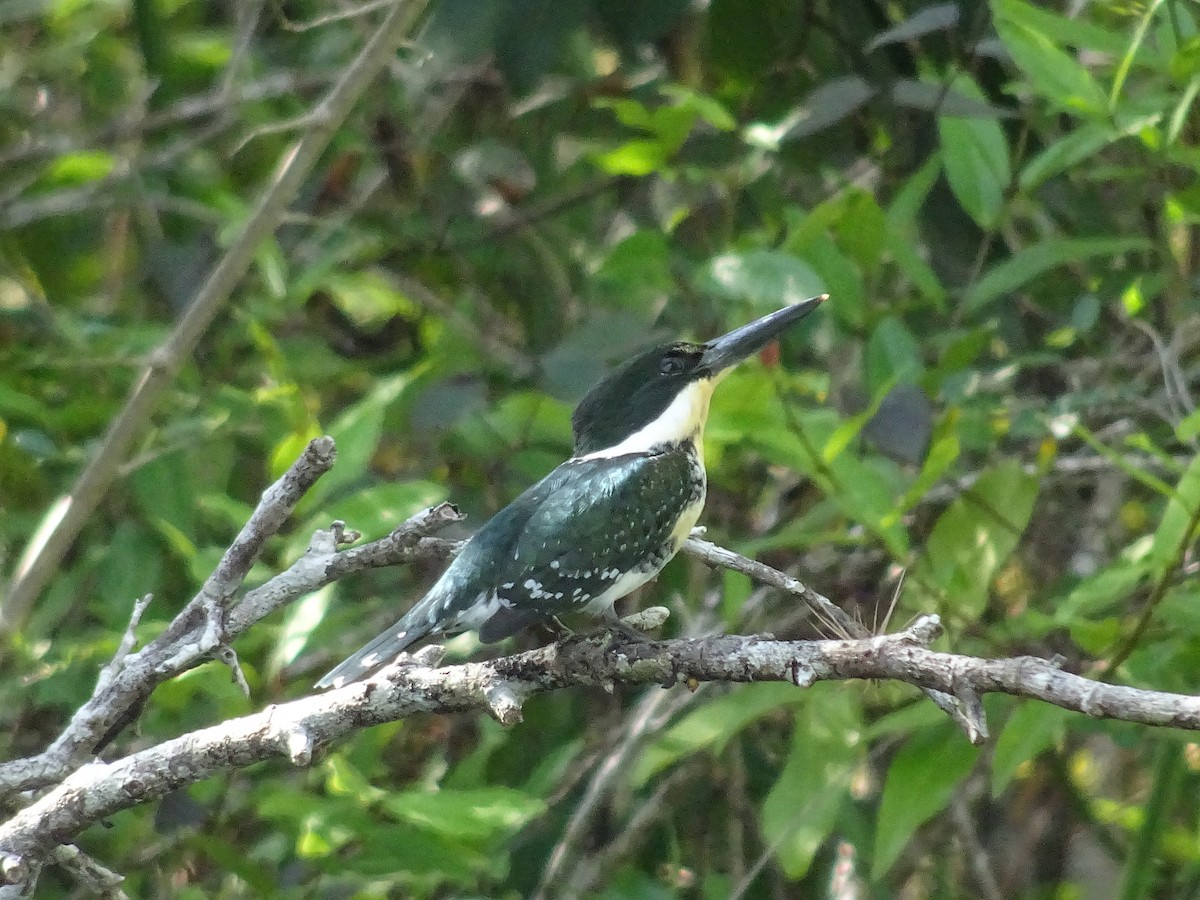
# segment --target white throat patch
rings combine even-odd
[[[623,455],[649,452],[661,447],[690,440],[699,442],[708,413],[711,397],[718,379],[708,378],[690,382],[658,417],[616,445],[586,454],[578,459],[610,458]]]

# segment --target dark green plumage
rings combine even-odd
[[[573,415],[576,454],[518,497],[479,530],[428,593],[395,624],[325,676],[317,687],[335,686],[367,675],[425,636],[476,629],[485,643],[502,639],[537,621],[578,609],[611,616],[613,602],[655,576],[685,541],[703,506],[706,484],[699,444],[711,394],[718,377],[817,306],[821,297],[773,313],[707,344],[674,343],[654,348],[633,358],[595,386],[581,402]]]

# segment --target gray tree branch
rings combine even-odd
[[[951,694],[967,689],[976,694],[999,692],[1044,701],[1094,717],[1200,730],[1200,698],[1105,684],[1061,671],[1052,663],[1030,657],[990,660],[928,650],[926,645],[941,633],[937,617],[928,615],[900,634],[855,640],[789,642],[742,636],[625,643],[606,635],[573,639],[497,660],[440,667],[424,664],[434,653],[420,653],[412,663],[391,665],[371,680],[277,706],[176,738],[110,763],[95,761],[78,769],[0,827],[0,879],[17,884],[39,869],[54,848],[102,819],[228,769],[280,757],[300,766],[358,729],[423,712],[444,713],[486,709],[505,725],[520,722],[523,704],[534,695],[570,687],[657,684],[668,688],[691,680],[732,682],[785,681],[804,689],[824,680],[890,679]]]

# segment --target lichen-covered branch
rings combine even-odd
[[[741,636],[625,644],[607,635],[567,641],[497,660],[440,667],[419,664],[432,658],[427,652],[408,665],[391,665],[371,680],[277,706],[176,738],[110,763],[94,762],[83,766],[0,827],[0,877],[14,884],[22,872],[35,871],[53,849],[106,817],[222,771],[278,757],[306,766],[319,753],[359,729],[421,712],[488,710],[507,725],[520,720],[522,705],[537,694],[565,688],[617,684],[674,686],[687,681],[787,681],[802,689],[820,681],[850,679],[893,679],[951,694],[998,692],[1037,699],[1089,715],[1153,725],[1200,730],[1200,698],[1105,684],[1064,672],[1048,661],[1032,658],[989,660],[929,650],[925,645],[941,632],[936,617],[925,617],[901,634],[854,640],[789,642]]]

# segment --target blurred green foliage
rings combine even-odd
[[[194,592],[268,483],[315,434],[335,435],[340,457],[251,576],[257,582],[300,555],[312,530],[340,517],[372,539],[424,506],[449,497],[480,522],[570,453],[570,406],[606,367],[656,336],[707,336],[803,295],[833,294],[814,324],[729,378],[715,399],[706,441],[711,483],[706,521],[715,540],[803,576],[872,626],[924,612],[941,613],[957,650],[987,656],[1062,654],[1069,668],[1135,685],[1195,693],[1200,673],[1193,539],[1200,508],[1196,407],[1200,246],[1200,11],[1185,0],[1075,3],[683,0],[432,0],[411,43],[366,98],[155,416],[151,429],[2,659],[0,752],[7,758],[40,751],[89,692],[140,594],[156,595],[140,634],[153,635]],[[511,731],[479,717],[419,717],[361,734],[308,772],[277,764],[231,773],[117,817],[82,841],[143,897],[526,896],[534,893],[596,770],[640,730],[548,893],[613,898],[839,896],[986,896],[980,858],[1004,897],[1193,896],[1200,888],[1200,853],[1193,805],[1200,755],[1185,736],[1090,720],[1038,704],[987,698],[995,742],[978,752],[917,692],[896,685],[824,684],[803,692],[779,684],[614,696],[582,691],[536,699]],[[306,0],[222,5],[140,0],[7,0],[0,14],[0,560],[9,576],[116,412],[147,353],[162,341],[320,96],[371,32],[370,15],[300,26],[348,6]],[[221,669],[208,665],[160,688],[120,749],[162,739],[307,691],[314,674],[395,618],[437,572],[425,565],[357,577],[307,598],[239,643],[255,695],[249,705]],[[674,632],[711,613],[729,630],[820,636],[789,601],[680,558],[639,599],[671,604]]]

